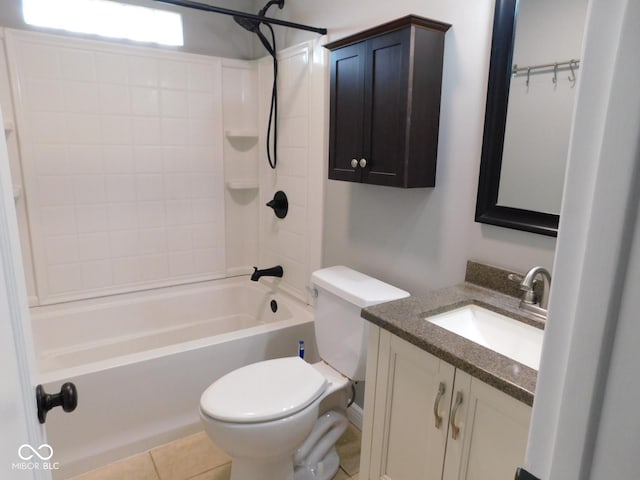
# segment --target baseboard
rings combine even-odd
[[[363,410],[360,406],[354,403],[347,409],[347,417],[351,423],[355,426],[360,430],[362,430],[363,422]]]

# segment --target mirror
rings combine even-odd
[[[586,12],[587,0],[569,0],[562,2],[551,0],[496,0],[481,164],[475,221],[557,237],[559,217],[575,92]]]

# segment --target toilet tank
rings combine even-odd
[[[376,304],[408,297],[410,293],[344,266],[334,266],[316,271],[311,275],[311,283],[318,293],[314,303],[315,329],[319,353],[322,359],[334,368],[352,380],[362,382],[365,378],[366,359],[368,339],[368,322],[360,316],[361,309]]]

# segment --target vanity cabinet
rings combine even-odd
[[[371,324],[367,373],[367,383],[360,478],[364,480],[492,480],[513,478],[517,467],[524,463],[531,411],[530,407],[392,334]]]
[[[329,174],[330,179],[400,187],[433,187],[435,182],[444,42],[444,35],[451,25],[411,15],[325,45],[331,52]]]

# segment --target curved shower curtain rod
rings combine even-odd
[[[224,8],[196,2],[188,0],[155,0],[155,1],[188,8],[216,13],[255,20],[264,23],[283,26],[296,29],[309,31],[324,35],[328,32],[326,28],[319,28],[269,17],[265,17],[253,14]]]

